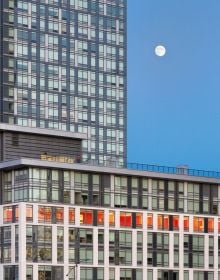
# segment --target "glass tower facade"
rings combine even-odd
[[[88,135],[88,140],[83,140],[83,161],[94,160],[101,163],[114,161],[123,166],[126,159],[126,59],[126,0],[9,0],[0,2],[1,23],[0,34],[1,39],[0,54],[0,74],[1,122],[24,126],[45,128],[84,133]]]

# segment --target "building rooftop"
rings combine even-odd
[[[121,175],[136,176],[144,176],[152,178],[162,179],[179,180],[188,181],[209,183],[220,184],[220,172],[214,171],[210,171],[191,169],[185,166],[172,167],[155,165],[134,163],[127,163],[127,166],[120,166],[114,162],[110,161],[102,163],[101,165],[98,161],[79,162],[70,163],[61,161],[59,163],[59,156],[56,161],[51,160],[47,160],[28,158],[20,158],[2,162],[0,164],[0,169],[12,169],[17,167],[26,166],[36,166],[46,168],[56,168],[89,172],[95,172],[115,174]]]

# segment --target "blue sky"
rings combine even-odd
[[[128,0],[128,140],[128,161],[173,166],[180,164],[188,164],[190,168],[220,170],[220,11],[220,0],[214,0]],[[162,57],[155,56],[154,49],[157,44],[163,44],[167,50],[166,56]]]

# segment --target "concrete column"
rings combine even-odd
[[[97,227],[95,228],[94,226],[93,231],[93,265],[98,266],[98,229]]]
[[[179,218],[179,267],[180,271],[179,276],[179,280],[184,280],[184,276],[182,272],[184,268],[184,243],[183,245],[184,239],[184,231],[183,222],[184,218],[183,220],[184,215],[180,215]]]
[[[187,186],[188,186],[187,182],[184,182],[184,213],[187,213],[187,206],[188,208],[187,203]]]
[[[20,203],[19,206],[19,249],[20,247],[19,254],[19,279],[26,279],[26,207],[25,203]]]
[[[151,210],[152,210],[152,179],[148,179],[148,195],[149,193],[148,200],[148,209]]]
[[[137,267],[137,232],[136,230],[132,230],[132,265],[133,267]]]
[[[171,232],[169,234],[169,268],[172,269],[173,269],[174,265],[174,234],[175,233]]]
[[[218,279],[218,249],[217,251],[218,245],[218,217],[215,217],[214,220],[214,279]]]

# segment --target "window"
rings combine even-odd
[[[4,207],[4,215],[3,213],[4,217],[4,223],[12,223],[13,221],[13,210],[12,206],[8,207]]]
[[[196,217],[195,216],[193,221],[194,231],[196,232],[204,232],[204,218]]]
[[[38,211],[38,221],[40,222],[47,223],[51,223],[52,221],[52,208],[50,207],[39,206]]]
[[[158,218],[158,229],[163,230],[169,230],[169,216],[167,215],[160,215],[159,213]]]
[[[109,226],[115,226],[115,212],[113,211],[109,211]]]
[[[147,216],[147,228],[149,229],[153,229],[153,214],[152,213],[148,213]]]
[[[120,212],[120,226],[125,227],[131,227],[132,225],[132,214],[129,212]]]
[[[80,224],[91,225],[93,224],[93,210],[80,209]]]
[[[208,232],[214,232],[214,219],[212,218],[208,218]]]
[[[97,213],[97,225],[104,225],[104,211],[100,210],[98,210]]]
[[[142,215],[141,213],[136,213],[136,227],[142,228],[143,224],[143,220]]]
[[[33,221],[33,206],[31,205],[27,205],[26,208],[26,221],[31,222]]]
[[[89,229],[81,229],[79,230],[80,242],[80,262],[87,263],[92,263],[93,259],[93,245],[92,247],[93,239],[93,231]]]
[[[69,223],[74,224],[75,222],[75,209],[73,208],[69,208]]]
[[[63,223],[64,213],[63,212],[63,208],[59,208],[57,207],[55,208],[56,214],[56,223]]]
[[[184,216],[183,224],[184,230],[185,231],[189,231],[189,217],[188,216]]]
[[[179,216],[173,216],[173,230],[179,230]]]

